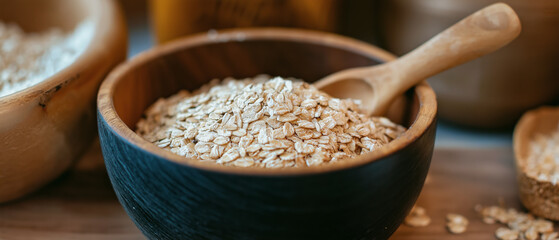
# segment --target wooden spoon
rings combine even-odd
[[[503,3],[496,3],[476,12],[447,29],[409,53],[393,61],[379,65],[347,69],[330,75],[314,83],[316,87],[335,97],[361,99],[363,112],[368,115],[382,115],[387,109],[394,98],[402,94],[408,89],[429,77],[450,68],[492,52],[504,46],[517,37],[521,30],[520,22],[515,12],[507,5]]]

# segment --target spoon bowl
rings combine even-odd
[[[396,96],[400,95],[408,89],[429,77],[448,69],[497,50],[510,42],[518,36],[521,30],[520,21],[514,10],[504,3],[496,3],[480,10],[467,17],[434,37],[409,53],[393,61],[373,66],[348,69],[332,74],[316,82],[315,86],[335,97],[344,98],[350,97],[361,100],[363,113],[370,115],[380,115],[384,114]]]

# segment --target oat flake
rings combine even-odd
[[[530,152],[523,167],[524,171],[528,176],[536,179],[539,181],[550,182],[556,186],[559,182],[559,125],[556,130],[547,134],[541,134],[536,136],[530,144]]]
[[[415,205],[414,205],[411,211],[406,218],[405,217],[404,224],[405,224],[412,227],[424,227],[428,226],[431,222],[431,218],[427,215],[426,210],[422,207]]]
[[[446,217],[447,222],[446,224],[447,230],[451,233],[456,234],[460,234],[465,232],[469,223],[468,219],[462,215],[453,213],[449,213]]]

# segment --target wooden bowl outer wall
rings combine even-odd
[[[436,103],[433,91],[425,82],[407,93],[406,98],[410,103],[408,111],[417,113],[405,116],[415,125],[404,136],[392,142],[390,146],[357,159],[351,163],[314,168],[292,169],[254,169],[234,168],[188,160],[158,148],[135,134],[129,127],[133,127],[146,107],[160,97],[175,93],[179,88],[195,89],[213,77],[220,78],[228,76],[251,77],[258,73],[289,75],[313,81],[332,72],[354,66],[363,66],[393,59],[390,55],[377,48],[346,38],[309,31],[273,29],[242,30],[242,41],[234,40],[239,32],[223,32],[216,38],[200,35],[159,47],[142,54],[115,69],[103,83],[98,98],[98,120],[101,143],[107,169],[117,196],[129,215],[146,236],[153,239],[386,239],[395,231],[414,203],[423,185],[429,166],[434,144]],[[273,60],[262,58],[260,54],[267,49],[275,54]],[[313,66],[311,72],[300,66]],[[265,61],[275,61],[274,68]],[[323,59],[314,63],[308,59]],[[272,44],[265,44],[270,41],[278,41]],[[293,45],[294,40],[302,43]],[[240,56],[237,60],[230,56]]]
[[[530,111],[524,114],[515,128],[513,140],[517,171],[517,179],[519,186],[519,192],[521,201],[526,208],[536,215],[542,217],[557,221],[559,218],[559,186],[555,185],[550,182],[543,182],[529,176],[522,170],[524,163],[529,156],[531,142],[534,137],[539,134],[548,135],[557,129],[559,125],[559,108],[545,106]]]
[[[126,59],[126,30],[120,10],[112,0],[89,1],[63,0],[41,1],[24,0],[12,1],[2,0],[0,14],[3,21],[16,22],[27,31],[40,31],[53,26],[57,26],[69,31],[81,20],[88,18],[95,23],[93,38],[85,51],[69,66],[40,83],[16,93],[0,98],[0,202],[16,199],[42,186],[58,176],[71,165],[74,160],[85,151],[95,136],[96,132],[95,109],[95,97],[100,83],[111,69]]]

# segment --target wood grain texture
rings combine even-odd
[[[18,92],[0,98],[0,202],[16,199],[39,188],[58,176],[69,167],[84,152],[95,136],[95,97],[101,81],[111,69],[126,58],[126,31],[120,11],[111,0],[92,1],[84,0],[54,0],[36,1],[30,0],[14,1],[0,0],[0,20],[17,23],[26,31],[38,31],[56,27],[71,31],[80,21],[87,20],[93,23],[93,36],[84,52],[73,63],[42,82]]]
[[[63,240],[78,239],[95,240],[146,239],[135,226],[119,203],[112,189],[104,166],[99,145],[95,142],[84,157],[67,173],[40,191],[15,202],[0,204],[0,239],[11,240]],[[468,240],[472,239],[489,240],[495,239],[492,234],[499,225],[486,225],[474,214],[473,205],[480,203],[489,205],[497,204],[499,197],[510,207],[520,208],[515,181],[512,148],[499,148],[497,149],[435,149],[427,180],[418,200],[418,204],[425,207],[433,222],[426,228],[412,228],[402,224],[390,239],[395,240]],[[468,231],[460,236],[447,233],[444,227],[445,215],[450,212],[454,212],[466,215],[470,221]]]
[[[376,42],[380,34],[377,33],[381,8],[377,7],[380,2],[367,0],[354,0],[350,1],[336,0],[245,0],[241,1],[235,0],[153,0],[148,1],[149,13],[152,17],[152,27],[157,43],[164,43],[188,35],[208,31],[212,29],[222,29],[240,27],[264,27],[268,26],[313,29],[332,32],[356,38],[372,43]],[[138,1],[124,0],[134,3]]]
[[[428,85],[421,84],[406,93],[398,121],[411,128],[403,135],[383,148],[338,165],[328,165],[312,168],[267,169],[263,168],[233,168],[184,158],[159,148],[133,133],[131,129],[141,116],[145,108],[158,98],[170,95],[183,87],[192,91],[213,78],[236,77],[251,77],[260,73],[301,78],[311,82],[332,72],[351,67],[372,65],[392,58],[388,54],[367,44],[330,34],[309,31],[277,29],[245,29],[222,32],[216,35],[199,35],[151,50],[118,67],[110,74],[101,87],[98,100],[98,121],[101,143],[108,172],[120,202],[145,235],[157,239],[385,239],[395,230],[417,197],[428,169],[434,143],[436,106],[434,94]]]

